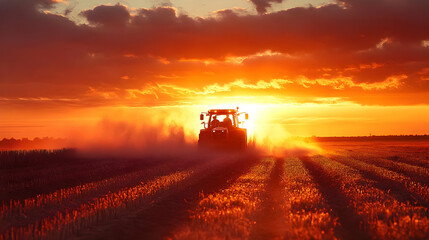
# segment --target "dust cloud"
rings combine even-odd
[[[76,148],[83,154],[87,155],[104,157],[108,156],[117,157],[138,157],[142,156],[149,157],[173,157],[179,155],[189,155],[197,151],[195,137],[186,134],[184,128],[174,123],[167,124],[165,123],[143,123],[139,124],[123,121],[117,121],[109,119],[103,119],[94,127],[85,129],[84,132],[70,137],[72,146]]]
[[[91,125],[76,127],[71,130],[68,137],[70,145],[83,155],[97,157],[153,157],[157,158],[198,157],[196,156],[219,154],[215,152],[203,152],[197,147],[199,128],[200,130],[199,111],[195,109],[186,110],[182,109],[149,109],[145,111],[133,112],[113,111]],[[279,125],[260,126],[256,125],[248,139],[248,149],[246,154],[265,156],[285,157],[318,154],[322,151],[316,144],[307,139],[294,137],[289,134],[283,126]]]
[[[311,155],[322,154],[323,150],[318,144],[313,141],[309,138],[299,137],[289,134],[286,127],[280,124],[270,124],[255,130],[254,135],[251,139],[251,145],[258,151],[263,155],[269,156],[280,157],[297,157]]]
[[[192,155],[197,149],[197,137],[192,129],[187,128],[187,126],[194,126],[199,127],[198,122],[192,122],[190,118],[187,110],[167,108],[111,108],[109,109],[103,109],[99,115],[95,117],[95,121],[77,126],[71,127],[67,134],[70,143],[69,145],[78,150],[78,152],[86,156],[103,157],[174,157],[180,155]]]

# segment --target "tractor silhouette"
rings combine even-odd
[[[207,112],[201,113],[200,120],[203,121],[206,115],[208,118],[208,122],[202,122],[204,128],[200,130],[198,144],[200,148],[208,149],[227,150],[245,150],[247,147],[247,129],[239,126],[244,123],[239,121],[239,116],[244,114],[246,120],[248,120],[248,114],[244,112],[238,112],[238,106],[237,109],[212,109]]]

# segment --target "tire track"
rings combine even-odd
[[[337,158],[329,158],[332,160],[357,170],[364,178],[369,179],[375,182],[374,186],[382,191],[386,192],[393,196],[397,201],[405,203],[409,203],[415,206],[421,206],[429,209],[429,204],[426,200],[419,196],[413,193],[408,189],[404,185],[404,184],[395,180],[384,177],[377,174],[371,171],[365,169],[359,166],[348,161]],[[372,166],[378,166],[374,164],[369,164]]]
[[[406,163],[396,162],[391,160],[387,160],[380,157],[371,157],[351,156],[351,158],[357,161],[362,161],[368,164],[373,165],[377,167],[384,168],[388,170],[405,176],[413,180],[429,186],[429,170],[421,167],[417,167]]]
[[[348,197],[343,194],[340,187],[332,176],[328,175],[319,164],[313,161],[307,156],[302,156],[300,159],[318,186],[319,190],[326,201],[338,218],[340,225],[335,229],[337,237],[338,235],[345,239],[354,239],[358,240],[367,239],[371,239],[370,234],[361,228],[365,220],[356,213],[355,209],[347,205],[352,201]]]
[[[277,208],[282,207],[283,193],[283,188],[281,185],[282,176],[284,171],[284,158],[277,158],[275,161],[275,165],[271,173],[266,189],[264,202],[262,204],[261,209],[256,219],[256,223],[253,227],[251,232],[250,239],[272,239],[276,237],[282,237],[284,230],[284,215],[282,210]]]
[[[7,221],[7,225],[15,227],[21,227],[33,223],[33,219],[48,217],[54,215],[59,211],[63,212],[69,209],[76,208],[85,203],[97,198],[102,197],[110,192],[116,192],[126,187],[135,187],[143,182],[147,182],[163,175],[171,174],[180,170],[186,170],[202,164],[189,161],[183,162],[174,162],[170,161],[169,163],[160,164],[144,170],[137,170],[128,174],[118,176],[114,176],[110,178],[70,188],[66,188],[47,194],[40,194],[35,198],[30,198],[23,201],[14,201],[10,204],[12,207],[5,205],[0,206],[0,219]],[[3,233],[2,228],[0,228],[0,233]],[[25,221],[22,220],[24,217]]]
[[[255,158],[250,159],[246,158],[242,158],[237,160],[233,160],[225,166],[215,170],[204,176],[200,175],[196,176],[183,186],[174,191],[167,192],[152,203],[150,207],[143,209],[134,216],[128,219],[118,222],[99,234],[93,234],[83,239],[162,239],[171,235],[174,229],[181,223],[186,222],[189,218],[189,213],[198,203],[200,193],[208,194],[216,192],[224,188],[232,183],[239,177],[246,172],[255,164],[260,160]]]

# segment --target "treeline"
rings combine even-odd
[[[3,138],[0,142],[0,151],[11,150],[19,150],[42,149],[58,149],[67,147],[67,143],[65,139],[49,138],[50,137],[40,138],[37,137],[32,140],[31,140],[27,138],[20,139],[10,138],[11,139]]]
[[[337,142],[335,141],[341,142],[346,141],[344,142],[351,141],[349,142],[364,141],[429,141],[429,135],[423,134],[425,135],[386,135],[374,136],[376,135],[368,136],[355,136],[327,137],[312,137],[310,138],[314,141],[321,142]]]

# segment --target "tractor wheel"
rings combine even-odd
[[[245,133],[237,133],[233,138],[233,142],[232,140],[231,145],[232,149],[241,151],[246,149],[247,147],[247,138]]]

